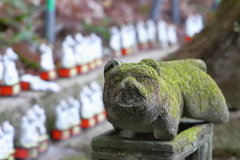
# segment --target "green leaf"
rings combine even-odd
[[[35,34],[31,31],[23,31],[21,32],[20,32],[15,35],[14,34],[14,38],[13,36],[9,41],[10,44],[25,40],[29,39],[34,36],[32,35]]]
[[[97,33],[108,41],[110,40],[110,36],[111,36],[109,31],[107,27],[103,26],[98,26],[85,23],[83,24],[85,29],[91,32],[93,32]]]
[[[1,18],[0,21],[0,23],[11,26],[18,26],[19,24],[19,22],[13,19],[9,18]]]
[[[30,17],[30,13],[23,13],[25,14],[18,15],[13,18],[17,21],[20,21],[24,19],[25,18],[26,18]]]

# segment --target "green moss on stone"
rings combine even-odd
[[[195,118],[201,118],[208,112],[212,109],[212,110],[216,111],[221,114],[224,114],[224,112],[227,112],[225,99],[221,91],[217,85],[214,81],[209,75],[205,73],[206,69],[206,65],[202,60],[189,59],[188,60],[184,60],[164,62],[159,62],[160,66],[160,70],[161,84],[162,90],[172,93],[167,95],[174,96],[168,98],[175,107],[179,101],[180,96],[176,98],[176,93],[180,91],[182,96],[184,99],[184,106],[187,106],[187,111],[186,115]],[[173,113],[173,117],[175,117],[177,112],[179,111],[175,108],[171,110]],[[163,92],[161,92],[161,96],[165,96]]]
[[[104,74],[105,75],[104,94],[103,98],[107,112],[111,112],[108,117],[108,120],[118,127],[126,129],[134,129],[139,132],[150,132],[152,126],[153,128],[155,136],[159,134],[159,139],[165,135],[169,134],[169,137],[165,137],[165,139],[170,139],[176,135],[181,116],[203,120],[215,123],[223,123],[229,120],[228,119],[229,115],[225,99],[221,91],[215,82],[206,72],[206,66],[204,62],[198,59],[176,60],[178,61],[157,62],[151,59],[144,59],[137,63],[123,63],[117,66],[108,68]],[[167,131],[167,133],[162,133],[162,131]]]
[[[187,147],[192,147],[191,143],[195,141],[197,141],[198,137],[198,133],[201,131],[201,127],[195,126],[183,131],[175,137],[175,138],[172,143],[173,143],[175,147],[176,145],[176,150],[181,151],[181,150],[183,146],[181,145],[182,143],[187,144]],[[186,147],[185,145],[184,147]]]
[[[126,64],[124,63],[119,67],[115,67],[115,71],[116,69],[118,71],[116,75],[115,74],[107,79],[107,81],[110,80],[111,82],[111,79],[115,81],[113,82],[116,88],[119,84],[116,82],[120,82],[124,79],[130,75],[126,74],[127,73],[131,70],[132,76],[132,77],[136,79],[137,82],[139,82],[139,81],[147,84],[149,81],[147,80],[154,79],[158,79],[158,76],[155,70],[151,67],[147,65],[142,63],[143,64],[135,63],[130,63]],[[143,92],[144,95],[148,95],[151,94],[154,88],[150,85],[145,85],[147,86],[142,86],[141,92],[142,90]],[[133,66],[137,66],[135,67],[133,69]],[[138,74],[141,72],[141,75]],[[140,76],[135,76],[135,75],[139,75]],[[143,75],[145,76],[142,76]]]

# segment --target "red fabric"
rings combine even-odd
[[[71,75],[71,70],[75,68],[68,69],[62,68],[60,68],[59,70],[58,68],[58,73],[59,77],[65,77],[65,78],[74,76],[76,75]],[[77,69],[77,68],[76,67],[76,69]]]
[[[30,84],[27,82],[21,82],[21,89],[24,90],[30,90]]]
[[[70,138],[70,134],[65,136],[63,133],[64,131],[57,130],[53,130],[52,133],[52,138],[55,140],[65,140]]]
[[[16,148],[16,151],[14,155],[15,158],[26,159],[28,158],[28,150],[23,148]]]
[[[48,81],[53,80],[57,78],[56,76],[54,77],[50,77],[50,71],[48,72],[41,72],[40,75],[41,79]],[[55,69],[54,72],[56,72]],[[52,71],[51,70],[51,72],[52,72]]]
[[[11,86],[0,86],[0,94],[3,96],[9,96],[18,95],[20,91],[20,90],[16,93],[14,93],[14,90],[13,90],[16,85],[20,85],[18,84]]]
[[[187,43],[191,41],[193,39],[190,37],[186,36],[185,38],[185,42],[187,42]]]
[[[92,119],[82,119],[81,127],[87,129],[85,128],[89,128],[95,126],[96,122],[95,122],[93,126],[91,126],[90,121]],[[95,119],[94,118],[94,120],[95,120]]]

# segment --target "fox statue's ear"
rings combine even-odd
[[[121,62],[120,61],[116,59],[111,59],[113,60],[110,60],[105,64],[104,69],[104,75],[110,70],[115,67],[118,66],[122,65],[121,64]]]
[[[160,75],[160,66],[159,65],[155,60],[151,59],[144,59],[139,62],[142,63],[143,63],[151,67],[156,70],[157,74]]]

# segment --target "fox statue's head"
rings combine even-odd
[[[138,63],[123,63],[115,59],[108,61],[104,68],[104,74],[105,78],[103,99],[105,108],[108,114],[108,120],[119,126],[120,128],[123,123],[126,129],[128,123],[130,129],[132,123],[137,123],[135,122],[144,123],[142,124],[151,122],[151,118],[159,116],[160,111],[159,106],[161,102],[159,94],[160,92],[159,78],[160,70],[159,66],[155,60],[149,59],[144,59]],[[145,129],[139,129],[140,132]]]

